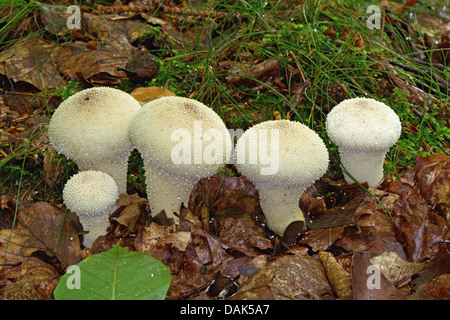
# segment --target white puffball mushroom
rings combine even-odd
[[[401,132],[401,123],[399,118],[396,114],[390,107],[383,103],[369,98],[354,98],[345,100],[337,105],[328,113],[326,122],[327,132],[330,139],[338,146],[341,164],[350,174],[355,179],[361,183],[367,182],[370,187],[377,187],[382,181],[384,176],[383,171],[383,165],[386,153],[399,139]],[[344,176],[347,183],[353,183],[352,178],[344,172]]]
[[[179,214],[182,202],[187,207],[192,188],[199,179],[208,177],[218,172],[227,162],[231,154],[231,137],[223,121],[212,109],[193,99],[172,96],[156,99],[146,104],[137,112],[130,125],[130,136],[136,148],[140,152],[143,159],[146,179],[146,187],[149,204],[153,217],[164,210],[168,218],[173,218],[175,223],[179,223],[179,219],[173,213]]]
[[[84,237],[84,246],[91,248],[93,243],[100,235],[104,235],[109,225],[109,216],[116,208],[116,202],[119,196],[118,188],[114,179],[106,173],[96,170],[82,171],[72,176],[65,185],[63,191],[63,201],[67,208],[78,215],[84,230],[89,232]]]
[[[121,194],[126,192],[128,161],[133,145],[129,137],[129,124],[133,116],[140,108],[139,102],[127,93],[117,89],[106,87],[96,87],[83,90],[73,95],[61,103],[52,116],[49,126],[48,135],[53,148],[78,164],[80,170],[100,170],[106,172],[114,178]]]
[[[305,221],[305,217],[299,206],[299,199],[306,189],[326,172],[329,160],[326,146],[320,137],[311,129],[300,123],[287,120],[265,121],[250,128],[241,136],[236,145],[237,161],[236,166],[239,172],[253,183],[258,191],[262,210],[266,218],[266,223],[269,229],[282,236],[289,224],[295,221]]]

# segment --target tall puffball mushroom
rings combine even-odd
[[[116,201],[119,196],[118,188],[114,179],[109,175],[101,171],[93,170],[82,171],[72,176],[65,185],[63,191],[63,201],[67,208],[78,215],[84,230],[89,232],[84,237],[84,246],[91,248],[93,243],[100,235],[104,235],[109,225],[109,216],[116,208]]]
[[[321,138],[312,130],[300,123],[287,120],[264,121],[248,129],[239,139],[236,146],[237,161],[236,166],[239,172],[253,182],[259,193],[261,207],[266,219],[267,226],[277,234],[283,235],[289,224],[295,221],[306,221],[299,206],[299,199],[309,185],[313,183],[325,173],[328,167],[328,152]]]
[[[164,210],[168,218],[173,218],[176,224],[180,221],[173,213],[179,213],[183,202],[187,206],[191,191],[194,185],[199,179],[211,176],[219,171],[227,161],[231,153],[231,138],[223,121],[213,110],[196,100],[180,97],[171,96],[160,98],[147,103],[137,112],[130,125],[130,136],[137,150],[141,153],[144,163],[148,199],[153,216]]]
[[[131,119],[140,108],[140,103],[127,93],[114,88],[102,87],[95,87],[78,92],[60,104],[54,113],[50,121],[48,135],[53,148],[58,152],[75,161],[78,165],[80,170],[86,170],[90,169],[104,171],[114,178],[118,186],[120,193],[126,193],[126,188],[128,161],[129,156],[133,148],[128,132]]]
[[[355,98],[345,100],[338,104],[328,113],[326,122],[327,132],[329,137],[339,148],[340,160],[343,166],[353,178],[361,183],[366,182],[372,187],[376,187],[383,181],[383,165],[385,156],[387,152],[397,141],[401,133],[401,124],[400,120],[394,111],[388,106],[381,102],[368,98]],[[349,183],[353,183],[352,178],[344,172],[345,180]]]

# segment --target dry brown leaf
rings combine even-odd
[[[266,236],[263,228],[259,226],[251,219],[247,217],[241,218],[225,218],[220,221],[218,231],[220,238],[231,247],[240,251],[249,256],[256,256],[261,253],[254,249],[265,250],[273,248],[271,241]]]
[[[370,254],[353,254],[352,273],[352,282],[353,298],[356,300],[405,300],[406,294],[395,288],[370,262]]]
[[[79,239],[77,233],[63,213],[57,208],[45,202],[35,202],[27,208],[18,212],[17,217],[17,222],[9,240],[10,230],[5,229],[1,231],[0,243],[3,254],[12,255],[17,255],[17,259],[28,256],[32,253],[39,250],[43,251],[50,256],[56,256],[63,265],[65,267],[78,263],[81,259],[81,252]]]
[[[64,74],[68,79],[77,81],[81,80],[85,80],[97,83],[105,84],[110,83],[112,84],[125,77],[125,73],[116,69],[120,67],[124,68],[127,62],[134,52],[135,49],[126,41],[122,39],[112,38],[104,41],[103,45],[94,50],[90,50],[87,44],[83,42],[77,41],[64,45],[58,54],[54,58],[58,63],[60,72]]]
[[[323,265],[329,281],[334,291],[339,298],[346,299],[350,299],[352,296],[352,281],[350,273],[345,270],[339,263],[333,255],[332,253],[325,251],[319,251],[319,257]]]
[[[121,206],[122,207],[118,216],[115,220],[116,221],[127,228],[131,233],[136,233],[138,224],[140,219],[148,212],[146,211],[147,205],[147,200],[138,196],[137,194],[130,195],[126,194],[122,194],[116,202],[117,206]]]
[[[409,262],[401,258],[397,253],[393,252],[385,252],[380,255],[370,258],[370,262],[377,267],[388,281],[397,287],[401,286],[407,283],[413,275],[418,273],[419,271],[423,269],[424,265],[416,263]]]
[[[300,255],[285,255],[268,264],[254,275],[249,282],[243,285],[231,299],[234,300],[284,300],[307,299],[325,299],[334,297],[333,291],[329,284],[323,267],[321,263],[313,257]]]
[[[137,100],[142,104],[146,103],[150,101],[161,97],[170,96],[175,96],[175,94],[169,90],[165,88],[155,87],[156,86],[153,86],[149,87],[139,87],[133,90],[130,94]]]
[[[0,73],[15,82],[23,81],[32,85],[40,91],[43,91],[64,85],[65,81],[59,73],[58,67],[53,58],[54,54],[59,51],[58,44],[46,41],[36,37],[28,37],[9,47],[0,53]]]
[[[11,267],[7,267],[0,269],[0,279],[8,279],[1,287],[0,294],[0,298],[6,300],[49,300],[53,298],[52,294],[58,282],[59,276],[57,270],[50,265],[37,258],[31,257],[27,257],[21,260],[21,263]]]

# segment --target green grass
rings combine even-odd
[[[414,165],[415,157],[443,151],[449,153],[450,131],[442,116],[450,104],[449,89],[438,78],[449,79],[448,69],[437,68],[433,64],[423,65],[414,60],[417,54],[423,55],[425,61],[431,61],[433,51],[422,46],[412,47],[407,39],[413,35],[423,44],[425,37],[418,24],[416,13],[429,12],[431,7],[444,7],[445,1],[423,1],[415,6],[391,17],[397,21],[396,27],[385,23],[383,35],[379,30],[367,28],[367,2],[361,0],[332,2],[326,1],[307,1],[303,4],[293,4],[282,1],[232,1],[214,0],[205,5],[196,4],[193,10],[206,10],[210,12],[209,17],[195,19],[187,12],[182,20],[176,14],[171,22],[181,31],[190,30],[186,37],[164,33],[159,26],[152,24],[150,30],[140,38],[139,43],[157,43],[151,52],[159,57],[160,71],[157,77],[140,85],[124,79],[117,87],[129,93],[136,86],[163,86],[169,82],[168,89],[178,95],[195,98],[212,107],[225,121],[229,128],[247,128],[259,122],[274,119],[274,114],[304,123],[320,134],[329,149],[332,161],[338,161],[337,147],[328,140],[324,127],[327,112],[344,97],[366,96],[381,100],[393,108],[402,120],[403,130],[400,141],[388,152],[385,171],[397,174],[406,167]],[[271,59],[278,60],[280,86],[276,81],[265,82],[255,78],[252,86],[231,88],[225,79],[238,64],[257,64]],[[19,175],[29,181],[40,172],[25,165],[25,173],[19,170],[23,156],[22,148],[1,145],[2,150],[10,154],[9,158],[0,160],[0,169],[7,173],[0,183],[14,185]],[[399,78],[433,96],[436,101],[432,104],[416,105],[408,101],[411,97],[400,89],[396,89],[388,71],[380,67],[380,57],[392,62]],[[2,25],[0,34],[6,45],[14,43],[13,31],[19,20],[36,13],[37,3],[16,2],[12,21]],[[133,155],[130,161],[129,183],[142,190],[143,183],[139,156]],[[308,84],[301,101],[297,102],[291,88],[305,80]],[[65,88],[60,88],[54,93],[65,99],[77,89],[78,83],[71,83]],[[415,34],[406,34],[401,24],[411,26]],[[339,88],[339,95],[332,93],[331,88]],[[31,30],[29,37],[43,30]],[[224,63],[231,65],[231,69],[221,68]]]

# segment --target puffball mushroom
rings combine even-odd
[[[140,108],[140,103],[127,93],[117,89],[105,87],[96,87],[83,90],[73,95],[61,103],[52,116],[49,126],[48,135],[53,148],[58,152],[75,161],[78,165],[80,170],[86,170],[90,169],[104,171],[114,178],[118,186],[120,193],[126,193],[126,187],[128,163],[128,159],[133,147],[128,133],[130,120]]]
[[[192,99],[173,96],[168,96],[154,100],[144,105],[135,115],[130,125],[130,137],[143,159],[146,179],[146,189],[152,215],[156,215],[164,210],[168,218],[173,218],[175,223],[179,223],[179,219],[173,213],[179,213],[183,202],[186,208],[192,188],[199,179],[208,177],[216,173],[224,166],[231,154],[231,137],[222,119],[211,109],[200,102]]]
[[[259,194],[261,208],[266,218],[266,223],[269,229],[282,236],[287,228],[293,221],[305,221],[305,217],[299,206],[299,199],[309,185],[313,183],[325,173],[328,167],[328,152],[322,139],[312,130],[300,123],[288,120],[265,121],[250,128],[241,136],[236,145],[237,161],[236,166],[239,172],[253,183]]]
[[[67,208],[78,215],[84,230],[89,232],[84,237],[84,246],[91,248],[94,241],[101,235],[105,234],[109,224],[109,215],[116,209],[116,202],[119,196],[118,188],[114,179],[106,173],[96,170],[82,171],[72,176],[65,185],[63,191],[63,201]]]
[[[369,98],[355,98],[342,101],[331,110],[327,116],[326,125],[329,138],[339,147],[339,152],[341,164],[350,174],[355,179],[361,183],[366,182],[372,187],[376,187],[383,181],[383,164],[386,153],[397,141],[401,133],[401,123],[397,115],[390,107],[383,103]],[[352,179],[348,174],[344,172],[345,180],[349,183],[353,183]]]

